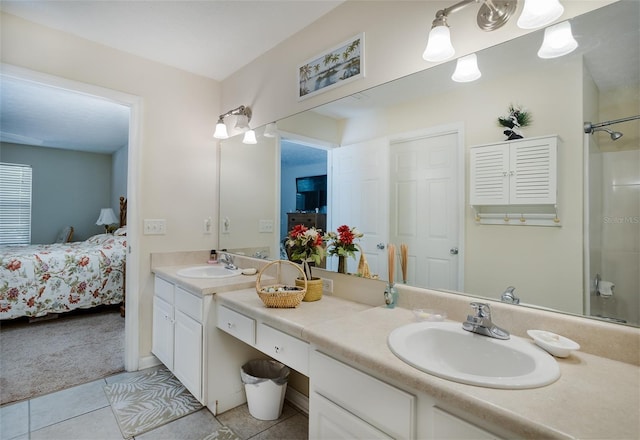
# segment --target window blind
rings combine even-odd
[[[32,168],[28,165],[0,163],[0,245],[31,244],[31,215],[32,193]]]

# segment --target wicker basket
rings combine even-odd
[[[256,280],[256,292],[267,308],[295,308],[300,304],[307,291],[307,279],[303,270],[296,264],[286,260],[275,260],[266,265],[259,273]],[[281,270],[280,266],[283,263],[289,264],[293,266],[299,271],[304,282],[304,286],[293,286],[285,285],[280,283]],[[271,266],[277,264],[278,268],[276,280],[276,284],[265,286],[261,285],[261,275]]]

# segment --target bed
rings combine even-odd
[[[112,234],[101,234],[90,237],[86,241],[22,246],[0,246],[0,320],[12,319],[22,317],[36,318],[51,314],[68,312],[77,309],[85,309],[103,305],[111,305],[123,303],[125,294],[126,243],[126,199],[120,197],[120,228]]]

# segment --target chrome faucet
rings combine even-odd
[[[501,297],[501,301],[507,303],[514,304],[518,304],[520,303],[520,299],[514,294],[515,287],[511,286],[510,286],[502,293]]]
[[[227,253],[221,253],[219,259],[219,261],[223,264],[224,264],[226,269],[235,270],[239,268],[234,264],[234,257]]]
[[[475,314],[467,316],[467,320],[462,325],[463,329],[475,333],[493,338],[505,340],[510,338],[510,334],[505,330],[496,326],[491,320],[491,312],[489,304],[476,302],[471,302],[470,305],[474,310]]]

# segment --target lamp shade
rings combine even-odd
[[[578,47],[578,43],[573,37],[570,23],[566,21],[545,29],[543,42],[538,52],[538,56],[543,59],[556,58],[570,53]]]
[[[251,130],[246,131],[242,142],[245,144],[257,144],[257,142],[256,135],[254,130],[250,129]]]
[[[269,138],[273,138],[277,136],[277,126],[275,122],[274,122],[267,124],[267,125],[264,132],[264,136]]]
[[[213,137],[219,139],[226,139],[230,136],[228,136],[227,128],[224,122],[223,121],[219,121],[216,125],[215,131]]]
[[[524,8],[517,22],[518,27],[525,29],[535,29],[550,24],[561,16],[564,11],[564,7],[560,4],[559,0],[525,0]]]
[[[432,28],[429,34],[427,46],[423,54],[423,60],[435,62],[442,61],[451,58],[455,54],[455,50],[452,45],[450,37],[450,31],[448,26],[440,25]]]
[[[477,57],[475,53],[458,59],[457,62],[455,71],[451,77],[453,81],[460,82],[469,82],[477,80],[481,77],[481,73],[478,67],[477,62]]]
[[[96,225],[109,225],[113,224],[118,223],[118,219],[116,217],[112,208],[102,208],[99,217],[96,222]]]

